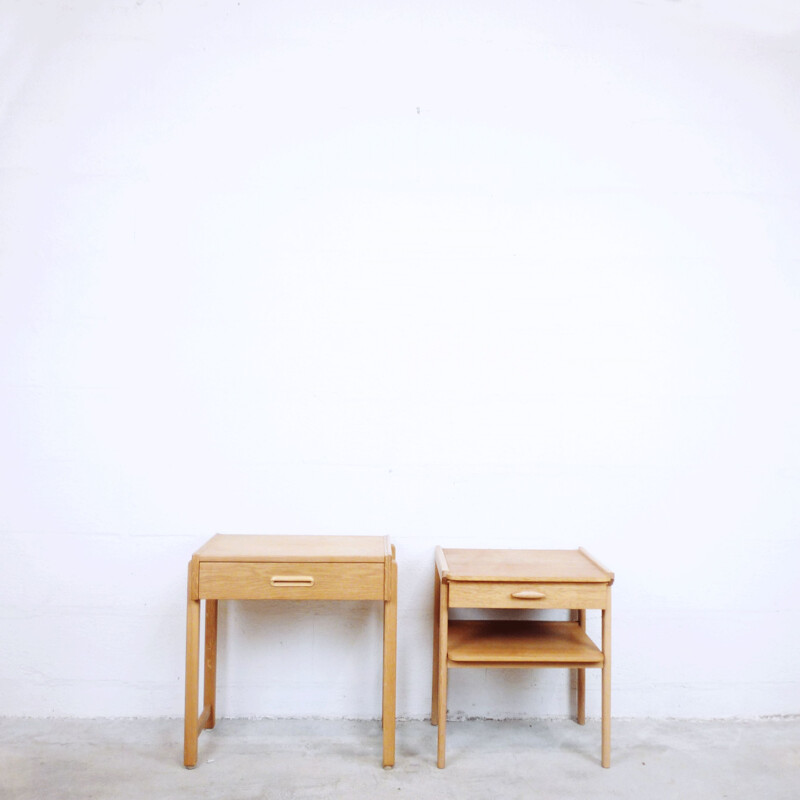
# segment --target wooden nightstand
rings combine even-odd
[[[383,766],[393,766],[395,753],[397,588],[397,566],[394,548],[386,537],[354,536],[292,536],[216,535],[194,554],[189,565],[188,580],[184,764],[192,768],[197,762],[198,738],[201,730],[213,728],[215,723],[215,700],[218,601],[232,599],[294,600],[373,600],[383,602],[383,698],[382,702]],[[203,710],[198,717],[199,657],[201,601],[205,601],[205,638]]]
[[[578,671],[578,723],[585,724],[585,668],[602,669],[602,766],[610,767],[610,706],[611,586],[615,576],[583,550],[500,550],[444,549],[436,547],[433,682],[431,723],[438,726],[437,765],[445,767],[445,748],[448,668],[532,668],[551,667],[572,668]],[[511,609],[574,609],[569,621],[516,620],[512,621],[473,620],[449,620],[450,608]],[[598,648],[586,633],[586,609],[602,609],[602,648]]]

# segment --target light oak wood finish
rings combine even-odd
[[[585,725],[586,673],[585,668],[578,668],[576,677],[577,699],[577,722],[581,725]],[[577,621],[584,633],[586,632],[587,624],[587,615],[585,609],[581,609],[576,612]]]
[[[218,607],[218,600],[205,600],[205,644],[204,681],[203,685],[204,691],[204,710],[208,709],[208,716],[204,727],[211,730],[215,725],[216,687],[217,637]]]
[[[602,675],[602,709],[601,713],[602,719],[602,765],[606,768],[610,767],[611,725],[611,674],[610,670],[611,660],[611,599],[609,590],[609,599],[607,607],[602,612],[602,644],[605,657]]]
[[[201,562],[199,569],[199,594],[201,598],[233,599],[338,600],[380,600],[384,597],[385,568],[383,563],[309,562],[231,562]]]
[[[440,596],[441,582],[438,562],[434,570],[434,600],[432,613],[433,619],[433,645],[432,649],[433,655],[432,686],[431,724],[435,726],[438,724],[438,692],[439,670],[439,658],[440,636],[439,628],[440,610]]]
[[[391,547],[391,555],[387,557],[385,568],[387,579],[384,609],[383,650],[382,713],[383,750],[383,768],[393,767],[395,758],[396,712],[396,652],[397,630],[397,565],[394,546]]]
[[[198,757],[198,738],[201,730],[213,728],[216,720],[216,678],[218,601],[233,599],[296,600],[377,600],[383,602],[382,758],[384,767],[393,767],[395,755],[396,697],[397,572],[396,551],[385,537],[339,536],[254,536],[217,534],[193,555],[188,571],[184,743],[184,765],[194,768]],[[201,633],[201,605],[205,602],[204,629],[203,708],[198,715],[199,670],[199,652]]]
[[[506,662],[541,665],[558,664],[593,666],[603,665],[603,654],[576,622],[503,620],[499,621],[454,620],[449,622],[448,655],[448,666],[471,666],[476,663],[493,662]]]
[[[540,550],[448,549],[437,548],[437,556],[444,579],[453,581],[553,583],[558,582],[581,584],[594,583],[607,584],[611,574],[584,550]]]
[[[297,562],[321,562],[325,563],[348,562],[365,562],[384,563],[386,558],[391,552],[391,546],[384,537],[361,536],[293,535],[260,535],[216,534],[194,554],[200,561]]]
[[[445,765],[447,678],[447,668],[567,668],[576,670],[577,700],[577,722],[585,724],[585,670],[592,667],[602,669],[602,733],[601,764],[610,767],[610,659],[611,647],[610,620],[612,573],[584,550],[489,550],[443,549],[437,546],[435,556],[434,619],[434,648],[431,723],[438,726],[437,764],[441,769]],[[449,608],[570,609],[570,621],[508,620],[449,620]],[[602,642],[599,648],[586,633],[587,609],[600,609],[602,614]]]
[[[597,583],[559,583],[451,581],[449,604],[451,608],[505,608],[544,609],[587,608],[602,609],[606,601],[606,585]]]
[[[204,727],[204,720],[198,718],[198,693],[199,675],[198,656],[200,637],[200,619],[201,605],[195,589],[196,583],[193,579],[192,569],[190,564],[188,583],[187,616],[186,631],[186,653],[185,680],[186,684],[184,724],[184,765],[192,768],[197,762],[197,740],[199,733]]]
[[[449,621],[448,603],[449,583],[442,581],[439,591],[438,626],[439,632],[437,666],[436,709],[438,730],[437,735],[437,766],[442,769],[445,765],[447,695],[448,685],[448,655]]]

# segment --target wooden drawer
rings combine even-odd
[[[215,599],[358,600],[384,599],[384,563],[324,562],[223,562],[201,561],[199,565],[199,597]]]
[[[607,606],[608,585],[603,583],[557,583],[450,581],[449,585],[449,606],[455,608],[533,608],[556,609],[598,609]]]

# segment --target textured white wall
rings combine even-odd
[[[428,713],[433,546],[586,547],[615,571],[614,712],[619,715],[720,716],[800,713],[800,604],[797,591],[800,455],[800,15],[793,0],[742,3],[611,0],[368,3],[177,1],[12,2],[0,1],[0,494],[0,713],[12,715],[180,715],[182,711],[185,568],[191,553],[214,532],[390,534],[400,560],[399,713],[417,717]],[[379,611],[368,605],[240,603],[221,612],[220,714],[377,716],[380,696]],[[452,677],[451,710],[490,716],[567,713],[565,673],[457,671]]]

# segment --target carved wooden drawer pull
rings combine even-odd
[[[515,599],[528,600],[541,599],[545,598],[545,594],[541,592],[529,590],[527,591],[521,591],[512,593],[511,597]]]
[[[310,587],[314,586],[314,579],[312,576],[292,575],[280,576],[276,575],[271,577],[270,584],[275,587]]]

